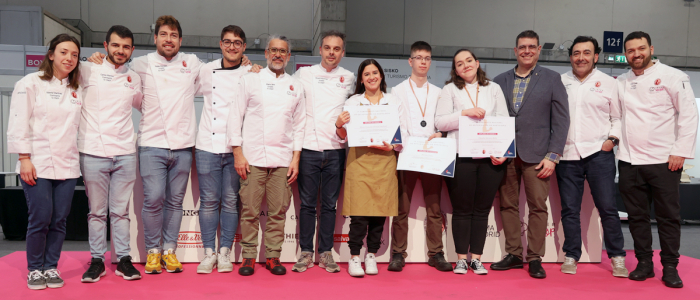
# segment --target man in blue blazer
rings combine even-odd
[[[541,48],[538,34],[530,29],[517,35],[515,51],[518,63],[515,68],[497,76],[494,80],[503,90],[511,117],[515,117],[516,152],[517,157],[507,162],[506,175],[499,190],[500,198],[500,208],[506,243],[506,256],[500,261],[491,265],[492,270],[507,270],[515,268],[523,268],[523,249],[521,241],[521,226],[519,210],[519,195],[521,179],[524,183],[529,211],[527,227],[527,254],[526,259],[529,264],[529,275],[534,278],[545,278],[546,274],[541,265],[541,258],[545,253],[545,243],[548,215],[546,201],[548,197],[550,184],[549,179],[563,152],[568,132],[569,124],[568,96],[559,74],[537,64]]]

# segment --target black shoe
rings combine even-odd
[[[84,273],[82,277],[81,282],[88,282],[93,283],[99,281],[101,277],[106,275],[105,267],[102,259],[98,258],[92,258],[88,270]]]
[[[629,275],[629,279],[637,281],[643,281],[649,278],[653,278],[655,275],[653,267],[653,262],[650,260],[639,260],[637,265],[635,269]]]
[[[523,268],[523,264],[522,259],[515,256],[511,254],[507,254],[501,261],[491,264],[490,269],[495,270],[504,270],[517,269],[521,269]]]
[[[131,261],[132,260],[131,256],[126,256],[121,258],[117,266],[117,270],[115,272],[116,275],[121,277],[126,280],[136,280],[141,278],[141,274],[133,265]]]
[[[286,268],[280,263],[279,258],[267,258],[266,263],[266,269],[270,270],[272,274],[277,275],[285,275],[286,273]]]
[[[676,288],[681,288],[683,287],[683,283],[681,279],[678,274],[678,272],[676,266],[668,265],[663,267],[663,273],[662,280],[667,287]]]
[[[541,260],[534,260],[529,262],[529,274],[531,277],[541,279],[546,278],[546,273],[541,264]]]
[[[246,276],[253,275],[254,273],[254,269],[256,260],[252,258],[243,258],[243,261],[241,266],[238,271],[239,275]]]
[[[400,272],[405,265],[405,260],[402,253],[394,253],[393,252],[391,261],[388,267],[388,271]]]
[[[440,271],[453,271],[453,269],[452,264],[446,261],[443,253],[438,253],[436,254],[430,258],[428,264],[433,267]]]

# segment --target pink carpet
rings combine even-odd
[[[655,256],[656,277],[643,282],[611,277],[610,261],[606,259],[600,264],[579,264],[577,275],[566,275],[559,272],[559,264],[544,264],[548,277],[542,280],[529,278],[526,270],[492,271],[486,276],[480,276],[470,273],[463,275],[439,272],[423,264],[408,264],[400,274],[386,271],[387,264],[379,264],[380,274],[361,278],[351,278],[346,271],[347,264],[341,264],[342,272],[329,274],[317,266],[303,273],[291,273],[291,264],[284,264],[290,272],[283,276],[273,276],[259,263],[255,275],[247,277],[238,276],[238,264],[232,273],[195,274],[196,264],[186,264],[184,273],[172,274],[146,275],[140,280],[128,282],[114,275],[116,264],[108,264],[108,274],[97,283],[80,283],[81,274],[88,268],[89,252],[64,252],[59,263],[59,268],[66,283],[63,288],[33,291],[26,288],[26,252],[15,252],[0,259],[0,299],[195,299],[199,300],[208,299],[351,299],[355,300],[384,299],[404,300],[413,299],[445,299],[450,298],[473,299],[563,299],[567,300],[588,299],[658,299],[662,300],[681,299],[700,299],[700,260],[682,256],[679,271],[685,287],[681,289],[669,289],[660,280],[662,274],[657,252]],[[627,268],[631,270],[636,264],[633,254],[628,252]],[[143,273],[143,265],[135,266]]]

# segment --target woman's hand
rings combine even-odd
[[[493,156],[490,156],[491,161],[493,165],[500,165],[504,162],[505,162],[507,158],[506,157],[502,157],[498,158]]]
[[[462,110],[462,116],[467,116],[475,118],[480,119],[484,118],[485,114],[485,110],[481,108],[477,107],[478,108],[474,108]]]
[[[383,145],[371,145],[368,147],[385,151],[393,151],[395,146],[388,143],[385,141],[383,141]]]
[[[342,127],[343,125],[347,124],[350,120],[350,115],[348,111],[343,111],[338,117],[335,123],[336,128]]]

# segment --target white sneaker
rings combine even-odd
[[[360,257],[354,257],[349,260],[348,265],[348,272],[351,276],[356,277],[363,277],[365,274],[364,270],[362,269],[361,262],[359,258]]]
[[[365,273],[368,275],[374,275],[378,274],[377,264],[376,260],[375,255],[371,253],[367,253],[365,257],[365,262],[364,260],[365,266]]]
[[[456,263],[456,265],[453,271],[456,274],[467,274],[468,270],[468,266],[467,259],[459,259]]]
[[[479,259],[473,258],[470,263],[469,266],[469,268],[471,268],[475,274],[480,275],[484,275],[488,274],[488,271],[483,265]]]
[[[205,251],[205,255],[203,259],[200,263],[197,268],[197,273],[202,274],[207,274],[211,273],[216,266],[217,260],[217,254],[211,249],[206,247]]]
[[[221,247],[220,250],[218,257],[217,266],[217,270],[219,273],[232,272],[233,270],[233,265],[230,261],[230,249],[227,247]]]
[[[561,267],[561,272],[567,274],[576,274],[577,268],[577,262],[574,258],[570,257],[565,257],[565,261],[563,265]]]
[[[613,271],[613,276],[626,278],[630,275],[625,265],[625,257],[623,256],[618,256],[616,257],[612,257],[611,259],[611,263]]]

